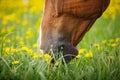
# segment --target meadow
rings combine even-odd
[[[110,5],[106,12],[104,13],[102,17],[98,19],[91,29],[87,33],[77,47],[79,51],[78,55],[71,62],[67,63],[64,60],[62,54],[61,57],[57,59],[56,57],[55,61],[55,64],[50,64],[50,60],[55,57],[49,55],[48,53],[42,55],[42,51],[38,46],[39,29],[42,18],[43,8],[43,0],[37,2],[34,0],[28,1],[30,0],[15,0],[17,1],[11,0],[6,1],[4,0],[0,0],[0,80],[120,80],[120,21],[120,1],[118,0],[112,0]],[[62,62],[63,60],[64,64]],[[13,1],[12,3],[10,2]]]

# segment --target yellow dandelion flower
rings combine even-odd
[[[61,63],[57,61],[56,61],[55,64],[55,66],[57,66]]]
[[[34,45],[33,43],[33,48],[37,48],[38,44],[36,42]]]
[[[114,42],[114,39],[110,39],[109,41],[110,43]]]
[[[12,64],[12,65],[16,65],[20,63],[20,62],[16,60],[17,61],[13,61]]]
[[[20,36],[16,36],[15,39],[17,40],[21,40],[21,37]]]
[[[35,53],[33,56],[34,59],[37,59],[39,56]]]
[[[42,58],[43,56],[43,54],[39,54],[39,58]]]
[[[9,43],[12,41],[9,39],[7,39],[6,42]]]
[[[107,42],[107,40],[103,40],[102,43],[102,44],[106,44]]]
[[[97,43],[94,44],[95,47],[99,47],[101,45]]]
[[[28,25],[28,20],[24,20],[22,23],[23,28],[24,27]]]
[[[37,10],[37,8],[35,7],[31,7],[33,8],[30,8],[29,12],[31,13],[35,13]]]
[[[79,53],[76,57],[76,58],[80,58],[81,57]]]
[[[32,32],[32,28],[29,28],[26,32],[26,38],[28,39],[33,37],[34,35]]]
[[[117,45],[118,44],[114,43],[110,45],[113,47],[116,47]]]
[[[120,42],[120,38],[116,38],[116,42]]]
[[[16,51],[16,49],[12,47],[11,48],[11,53],[15,53]]]
[[[103,49],[102,48],[100,45],[100,44],[95,43],[94,46],[99,50]]]
[[[89,51],[86,55],[85,53],[85,57],[90,58],[94,57],[93,56],[93,55],[92,51]]]
[[[27,51],[30,56],[33,55],[33,51],[34,50],[31,49],[27,50]]]
[[[0,41],[1,40],[4,38],[0,37]]]
[[[85,48],[81,48],[78,52],[78,54],[84,53],[86,50]]]
[[[8,33],[12,32],[15,28],[14,24],[13,26],[9,27],[7,30]]]
[[[51,57],[49,54],[44,54],[45,59],[47,63],[50,63]]]
[[[23,46],[21,49],[21,50],[26,51],[30,50],[29,49],[28,47]]]
[[[114,56],[107,56],[108,59],[114,59]]]
[[[2,28],[0,31],[2,32],[0,33],[6,33],[6,28]]]
[[[24,45],[24,41],[20,41],[19,43],[22,47]]]
[[[5,52],[8,52],[6,53],[10,52],[10,47],[6,47],[5,50]]]
[[[17,48],[19,49],[15,49],[15,52],[18,53],[19,53],[21,49]]]

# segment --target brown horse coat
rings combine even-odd
[[[86,32],[89,30],[98,17],[100,17],[104,11],[105,11],[109,4],[110,0],[45,0],[45,5],[43,18],[41,28],[41,42],[40,47],[46,52],[44,53],[49,53],[49,49],[51,48],[51,45],[53,45],[53,52],[55,53],[59,52],[60,48],[63,47],[63,55],[70,55],[66,57],[65,56],[65,60],[70,60],[74,57],[69,56],[72,55],[77,55],[78,52],[76,48],[75,47],[81,40]]]

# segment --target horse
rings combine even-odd
[[[52,48],[54,54],[56,54],[60,52],[62,48],[62,51],[65,61],[68,62],[72,60],[78,53],[78,51],[76,47],[77,45],[82,39],[86,32],[88,32],[88,31],[95,22],[103,13],[107,8],[109,6],[110,0],[45,0],[45,4],[43,13],[43,17],[40,29],[40,47],[44,52],[45,53],[50,53],[50,49]]]

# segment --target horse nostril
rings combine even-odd
[[[58,53],[62,53],[65,60],[67,62],[71,61],[77,54],[78,52],[76,48],[70,44],[69,43],[65,43],[61,45],[58,47]]]

